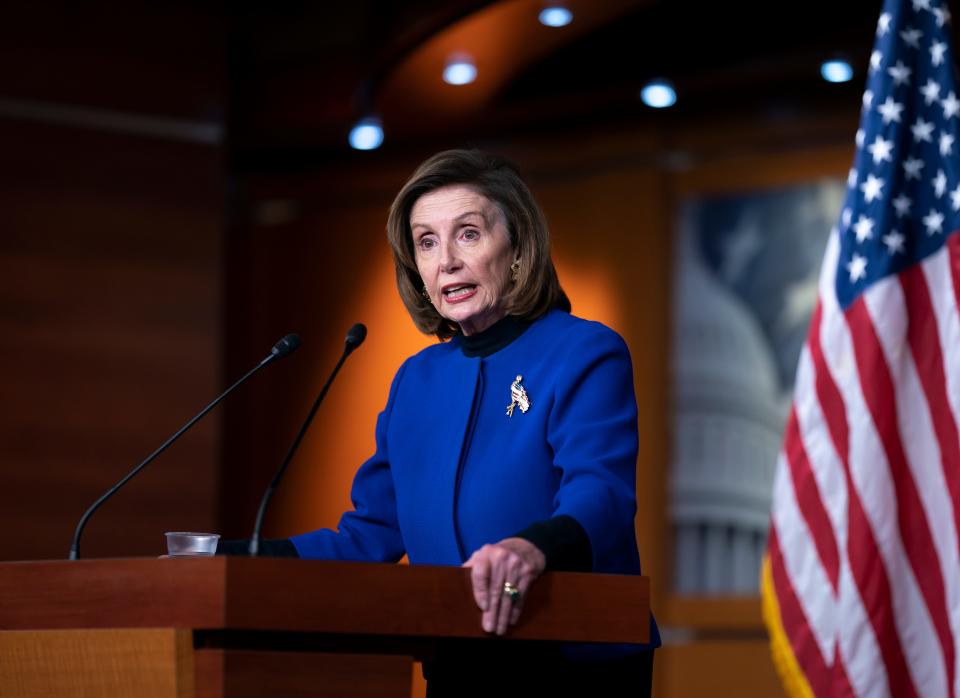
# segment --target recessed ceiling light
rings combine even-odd
[[[465,54],[459,53],[450,56],[444,69],[443,74],[443,80],[449,84],[454,85],[463,85],[471,83],[476,79],[477,73],[477,69],[471,57]]]
[[[354,149],[361,150],[373,150],[379,147],[383,143],[384,136],[382,124],[379,118],[375,117],[367,117],[358,121],[351,130],[349,136],[349,143]]]
[[[565,7],[557,5],[552,5],[543,9],[539,14],[538,18],[541,24],[550,27],[562,27],[568,25],[572,20],[573,16],[571,11]]]
[[[676,93],[671,83],[665,80],[660,79],[651,81],[644,86],[641,91],[641,100],[648,106],[655,108],[665,108],[674,105],[677,99]]]
[[[833,83],[849,82],[853,76],[853,70],[850,64],[843,60],[830,60],[821,64],[820,72],[824,80]]]

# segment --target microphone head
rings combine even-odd
[[[346,336],[345,342],[347,351],[350,352],[360,345],[365,340],[367,333],[367,327],[362,323],[356,323],[351,327]]]
[[[294,333],[290,333],[276,343],[271,350],[271,355],[277,359],[286,357],[295,351],[300,345],[300,339],[298,335]]]

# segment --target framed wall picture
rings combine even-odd
[[[673,594],[702,596],[756,594],[769,521],[772,483],[785,420],[791,403],[794,375],[816,299],[821,259],[831,227],[837,222],[844,195],[844,183],[835,177],[750,191],[684,195],[679,202],[674,253],[671,383],[672,395],[672,453],[669,471],[669,515],[673,541]]]

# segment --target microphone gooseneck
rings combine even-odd
[[[267,507],[285,472],[293,458],[318,409],[345,360],[366,338],[367,328],[361,323],[357,323],[351,327],[346,336],[344,348],[341,356],[319,394],[308,414],[295,439],[274,477],[263,494],[256,517],[253,532],[249,542],[248,551],[250,556],[258,556],[263,522]]]
[[[76,528],[69,553],[68,560],[74,560],[79,559],[80,540],[86,524],[96,510],[145,467],[177,440],[198,421],[233,391],[266,365],[289,355],[300,345],[298,334],[288,334],[274,345],[270,354],[204,408],[152,453],[141,463],[106,492],[91,505],[82,516]]]

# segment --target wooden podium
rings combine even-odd
[[[488,637],[480,627],[480,614],[472,598],[468,571],[459,568],[313,561],[292,559],[217,557],[211,558],[129,559],[0,563],[0,696],[112,696],[197,698],[263,696],[410,696],[412,658],[428,657],[438,642],[508,642],[545,641],[642,643],[649,639],[649,581],[643,577],[548,572],[536,582],[526,600],[522,620],[503,638]]]

